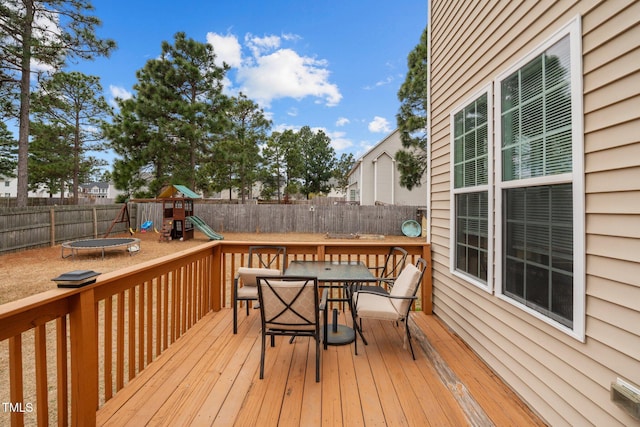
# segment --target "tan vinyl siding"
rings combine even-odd
[[[433,0],[430,4],[430,71],[431,237],[434,273],[434,311],[455,331],[550,425],[640,425],[609,399],[610,384],[619,377],[640,386],[640,1],[563,0],[559,1],[498,1],[484,0],[464,2]],[[450,113],[476,92],[494,81],[495,77],[524,57],[577,15],[581,16],[582,29],[585,174],[585,237],[586,303],[585,342],[576,339],[499,298],[452,275],[449,270],[450,222]]]
[[[587,158],[585,165],[585,172],[589,173],[607,170],[633,168],[637,166],[638,159],[640,159],[640,144],[628,144],[620,146],[614,147],[607,150],[603,150],[591,153]]]
[[[396,203],[393,199],[394,173],[394,168],[395,166],[391,158],[388,154],[384,153],[376,159],[374,168],[375,174],[374,178],[376,181],[376,193],[375,202],[380,202],[388,204]]]
[[[587,213],[606,213],[615,215],[609,219],[614,219],[616,215],[636,215],[640,214],[640,191],[636,190],[627,192],[614,192],[587,194],[586,201],[586,209]],[[624,203],[620,205],[619,201],[624,198]]]
[[[613,215],[591,214],[587,216],[587,234],[592,235],[614,236],[621,237],[640,239],[640,215]]]
[[[377,203],[392,204],[406,206],[426,206],[427,193],[426,176],[424,177],[421,185],[408,190],[400,185],[400,173],[397,169],[397,165],[394,159],[397,152],[403,148],[399,130],[396,129],[380,141],[360,158],[350,173],[350,190],[359,190],[358,202],[363,205],[373,205]]]
[[[640,263],[630,263],[624,260],[587,254],[587,274],[588,278],[595,277],[605,278],[627,285],[626,289],[630,297],[638,294],[639,287],[637,283],[640,276]],[[635,375],[629,375],[629,378],[637,378],[637,374],[640,370],[637,370]],[[633,300],[636,308],[638,300]],[[589,289],[589,280],[587,280],[587,289]],[[612,309],[616,308],[614,305]]]
[[[592,274],[587,287],[587,293],[591,296],[618,306],[637,310],[637,301],[640,300],[640,287],[631,288],[625,283],[615,281],[610,278],[599,277]],[[611,306],[607,305],[608,310]]]
[[[585,152],[589,153],[601,150],[606,150],[610,148],[622,145],[633,144],[637,142],[637,136],[635,133],[637,129],[637,123],[630,121],[625,123],[617,124],[614,126],[592,131],[585,135]],[[590,161],[589,156],[586,162]]]

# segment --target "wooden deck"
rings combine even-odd
[[[420,328],[414,343],[417,361],[412,360],[409,350],[401,348],[403,327],[395,327],[392,323],[372,321],[363,323],[369,346],[358,343],[359,354],[355,357],[353,345],[330,347],[321,353],[321,383],[315,383],[315,349],[308,338],[298,338],[290,345],[287,338],[279,337],[274,348],[266,348],[265,379],[259,380],[260,338],[259,310],[253,310],[249,317],[241,316],[238,334],[233,336],[231,309],[209,314],[111,399],[97,413],[97,425],[168,425],[273,426],[278,425],[307,426],[336,425],[340,426],[375,425],[442,426],[483,425],[513,426],[544,425],[458,338],[450,333],[436,317],[417,313],[412,314],[412,324]]]

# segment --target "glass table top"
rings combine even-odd
[[[341,262],[335,261],[291,261],[285,272],[285,276],[304,276],[317,277],[320,282],[356,282],[375,281],[376,278],[362,261],[345,261]]]

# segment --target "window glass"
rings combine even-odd
[[[454,164],[453,177],[455,191],[454,200],[455,220],[453,226],[455,230],[455,247],[453,251],[453,269],[473,277],[486,284],[488,279],[489,239],[489,206],[487,185],[489,181],[489,159],[488,155],[489,141],[487,92],[454,114],[452,123]]]
[[[505,294],[541,312],[570,327],[572,323],[573,303],[573,218],[571,210],[573,196],[570,184],[554,185],[508,189],[504,190],[503,199],[504,213],[503,217],[504,245],[503,281]]]
[[[488,181],[488,166],[487,95],[486,93],[454,115],[454,187],[459,188],[486,185]]]
[[[502,276],[502,294],[569,328],[574,326],[574,202],[573,185],[565,175],[556,179],[559,175],[573,172],[573,146],[571,84],[570,37],[568,34],[500,82],[500,159],[502,182],[498,182],[502,196],[501,216],[502,238],[501,272]],[[545,177],[544,185],[529,179]]]
[[[456,269],[476,277],[485,282],[487,281],[488,256],[488,192],[480,192],[457,194],[455,199],[456,203],[457,234],[456,243]]]
[[[540,55],[506,78],[501,83],[502,179],[506,181],[572,172],[571,103],[570,58],[569,39],[567,35]]]

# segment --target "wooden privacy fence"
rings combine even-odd
[[[196,201],[194,208],[195,214],[218,233],[231,232],[283,233],[290,232],[313,233],[402,235],[402,223],[407,220],[419,220],[423,210],[418,206],[374,206],[310,204],[300,205],[214,204]],[[122,204],[109,205],[32,207],[21,209],[16,208],[0,210],[0,254],[44,246],[51,246],[72,240],[103,237],[120,212]],[[154,202],[128,204],[132,228],[138,230],[144,221],[151,221],[159,229],[162,223],[162,204]],[[126,223],[116,223],[110,233],[116,234],[128,231]]]
[[[22,209],[15,208],[0,210],[0,254],[44,246],[50,246],[67,241],[88,238],[103,237],[122,209],[122,204],[115,205],[77,206],[30,207]],[[111,232],[115,234],[128,231],[126,223],[116,223]],[[135,224],[135,206],[130,206],[129,210],[131,217],[132,224]]]
[[[423,213],[420,206],[366,206],[338,204],[334,205],[315,205],[311,204],[299,205],[249,204],[211,204],[196,201],[193,212],[218,233],[234,232],[284,233],[289,232],[312,233],[361,234],[402,235],[402,223],[407,220],[422,220],[417,216]],[[161,203],[138,203],[138,227],[147,220],[153,221],[157,228],[162,222],[162,214]]]

